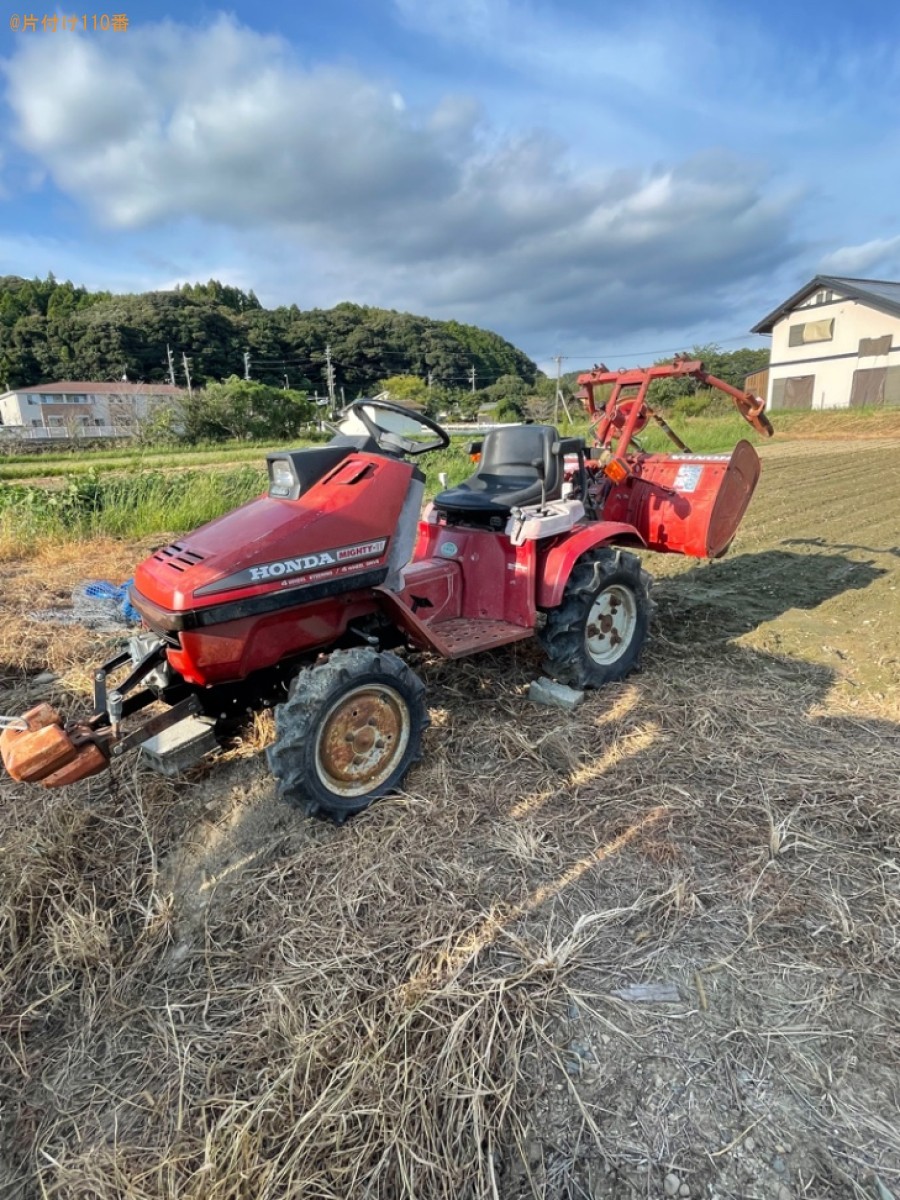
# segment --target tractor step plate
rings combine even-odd
[[[150,766],[159,773],[171,777],[176,776],[197,762],[218,745],[210,720],[194,716],[188,716],[142,744],[140,753]]]
[[[534,631],[530,628],[499,620],[460,618],[454,618],[428,626],[430,635],[448,658],[456,658],[528,638]]]

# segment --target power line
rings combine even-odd
[[[545,360],[549,359],[554,360],[560,356],[564,361],[587,362],[597,362],[600,358],[604,360],[633,359],[639,357],[648,357],[652,355],[664,355],[684,352],[685,347],[683,343],[681,346],[648,350],[630,351],[619,354],[611,354],[604,351],[596,356],[574,355],[545,355],[539,356]],[[715,338],[710,341],[709,345],[726,345],[736,342],[745,341],[749,335],[745,334],[727,338]],[[755,347],[745,347],[751,350]],[[765,347],[757,347],[761,350]]]

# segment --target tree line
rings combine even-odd
[[[147,441],[212,441],[230,438],[291,438],[358,396],[387,392],[391,398],[444,419],[550,420],[563,415],[556,398],[557,380],[544,376],[524,353],[495,333],[474,326],[350,303],[329,309],[263,308],[254,293],[217,282],[187,284],[170,291],[118,296],[58,282],[51,275],[43,280],[0,276],[0,387],[9,389],[63,379],[160,383],[169,379],[167,348],[173,348],[177,384],[184,385],[184,355],[194,388],[172,403],[160,404],[139,432]],[[657,406],[684,416],[728,406],[728,400],[700,390],[695,380],[678,379],[655,382],[649,399]],[[693,347],[689,356],[702,359],[711,372],[742,388],[745,375],[766,366],[769,351],[744,349],[728,352],[711,345]],[[576,370],[561,376],[561,390],[569,412],[579,414]]]
[[[213,280],[205,284],[184,285],[172,291],[125,295],[91,291],[49,276],[43,280],[0,276],[0,383],[6,390],[64,379],[166,382],[169,377],[167,346],[175,352],[176,382],[185,384],[183,356],[196,386],[244,375],[246,354],[251,378],[265,385],[314,394],[328,392],[328,358],[334,392],[349,399],[372,391],[379,381],[398,374],[413,374],[447,388],[471,387],[472,371],[478,389],[508,374],[532,382],[538,370],[521,350],[495,333],[455,321],[445,321],[353,303],[341,303],[330,309],[300,309],[296,304],[265,310],[255,295]]]

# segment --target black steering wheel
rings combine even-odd
[[[446,448],[450,445],[450,438],[446,431],[424,414],[392,402],[379,399],[360,399],[350,404],[345,411],[356,415],[379,446],[389,451],[401,451],[412,456],[418,456],[434,450]],[[365,409],[379,409],[395,413],[418,424],[428,431],[437,435],[436,441],[421,443],[379,426]]]

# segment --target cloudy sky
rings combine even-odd
[[[0,122],[0,273],[53,274],[93,288],[143,290],[212,277],[255,290],[265,305],[327,306],[346,299],[474,322],[497,329],[542,362],[561,352],[574,367],[599,359],[618,364],[712,340],[727,348],[763,343],[747,334],[752,325],[816,272],[900,279],[900,7],[885,0],[728,3],[712,0],[601,4],[594,0],[342,0],[305,4],[121,3],[130,25],[123,31],[65,28],[61,9],[18,6],[0,24],[3,118]]]

